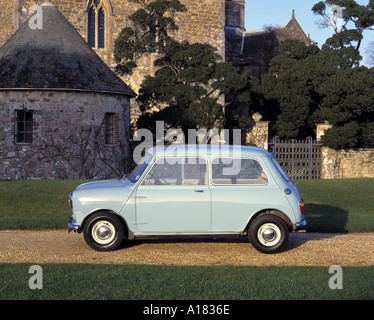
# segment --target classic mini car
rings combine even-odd
[[[118,180],[101,181],[82,184],[70,193],[69,200],[72,212],[68,226],[70,231],[83,232],[84,238],[89,246],[96,250],[107,251],[116,249],[124,239],[175,237],[194,237],[247,236],[252,246],[261,252],[272,253],[281,251],[288,241],[289,233],[305,225],[304,204],[296,187],[290,180],[270,153],[265,150],[254,147],[223,145],[172,145],[165,147],[156,147],[148,149],[142,162],[129,174]]]

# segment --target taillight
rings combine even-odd
[[[301,212],[304,216],[305,213],[304,202],[302,201],[299,202]]]

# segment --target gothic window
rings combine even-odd
[[[16,114],[15,133],[15,142],[18,143],[26,143],[31,144],[33,139],[33,111],[27,110],[29,111],[23,110],[16,110]]]
[[[93,7],[90,7],[88,13],[88,43],[91,47],[95,47],[95,25],[95,11]]]
[[[105,15],[106,11],[104,5],[103,0],[90,0],[88,8],[88,44],[93,48],[99,49],[105,47]]]
[[[98,14],[98,48],[104,48],[105,32],[105,16],[103,8],[100,8]]]

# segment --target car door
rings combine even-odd
[[[250,216],[255,213],[267,207],[270,203],[274,202],[274,191],[276,187],[270,180],[258,160],[254,159],[244,158],[217,157],[212,160],[211,181],[212,203],[212,229],[221,231],[234,232],[242,230],[246,225]]]
[[[209,230],[211,226],[211,195],[207,180],[207,160],[201,157],[163,157],[157,159],[152,167],[138,187],[136,191],[136,209],[137,225],[140,231],[154,233],[190,233],[203,232]]]

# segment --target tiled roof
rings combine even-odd
[[[99,57],[53,4],[48,0],[41,6],[43,15],[43,29],[31,28],[33,21],[26,20],[16,32],[0,49],[0,90],[24,89],[29,90],[70,90],[113,93],[134,96],[136,95]],[[35,19],[35,15],[30,17]]]

